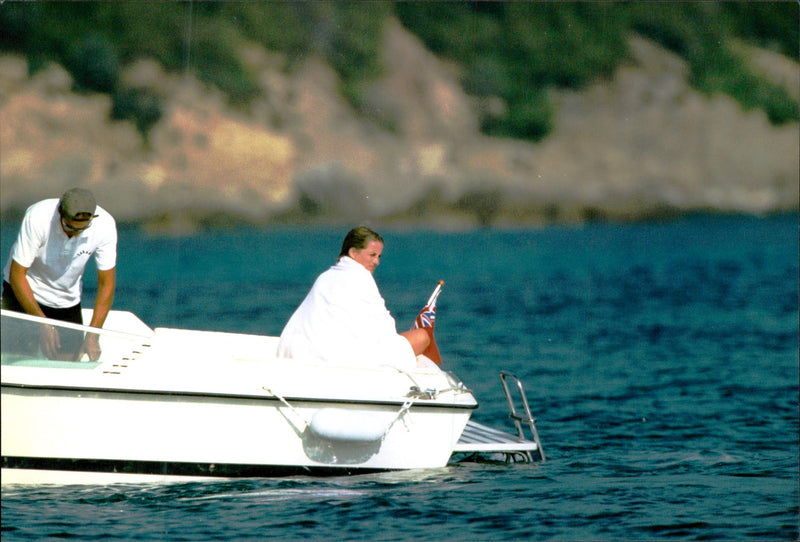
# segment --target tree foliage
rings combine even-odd
[[[121,88],[119,76],[122,67],[141,57],[156,58],[168,71],[189,72],[226,93],[232,104],[246,104],[260,92],[254,76],[241,62],[239,51],[249,41],[283,53],[288,71],[312,53],[323,57],[340,75],[343,94],[358,108],[365,84],[381,74],[380,53],[383,21],[395,15],[408,30],[420,37],[430,50],[463,66],[463,89],[476,97],[502,100],[502,112],[487,113],[482,123],[485,133],[537,140],[552,130],[552,114],[545,90],[552,87],[580,88],[610,74],[627,59],[626,39],[632,31],[640,33],[683,57],[690,67],[692,83],[704,93],[726,92],[747,108],[763,108],[775,124],[798,119],[798,104],[785,91],[749,71],[745,62],[727,45],[733,37],[798,59],[798,5],[794,2],[574,2],[457,2],[7,2],[0,4],[0,49],[25,53],[32,73],[51,60],[63,64],[71,73],[78,90],[112,94],[115,118],[133,118],[144,135],[160,115],[159,98],[149,91]]]

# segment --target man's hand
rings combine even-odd
[[[87,333],[85,337],[82,345],[78,352],[76,360],[79,361],[85,352],[88,356],[90,361],[98,361],[102,351],[99,342],[99,335],[95,333]]]
[[[54,326],[45,324],[40,324],[40,343],[42,351],[48,359],[56,359],[61,345],[59,332]]]

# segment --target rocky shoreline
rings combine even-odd
[[[109,97],[74,93],[68,73],[55,64],[29,78],[24,58],[8,55],[0,57],[0,218],[13,220],[34,200],[56,196],[71,186],[87,186],[121,222],[143,223],[154,231],[181,233],[198,228],[240,224],[365,222],[441,228],[577,222],[589,220],[637,220],[699,212],[760,214],[798,211],[799,123],[774,127],[761,111],[744,111],[727,96],[703,96],[689,86],[687,68],[681,59],[637,36],[630,36],[631,61],[610,78],[578,92],[551,91],[556,113],[554,133],[539,143],[491,138],[479,133],[478,121],[480,108],[503,107],[503,103],[479,102],[464,94],[458,83],[458,68],[438,59],[394,20],[386,29],[383,48],[386,73],[368,92],[368,109],[356,112],[339,94],[335,72],[315,58],[290,75],[280,70],[281,58],[254,45],[241,51],[242,58],[259,76],[263,96],[244,109],[231,107],[223,96],[186,75],[168,73],[146,58],[126,69],[127,85],[150,89],[164,97],[164,114],[145,143],[131,122],[111,122]],[[800,91],[800,70],[794,61],[765,51],[751,51],[752,64],[796,94]]]

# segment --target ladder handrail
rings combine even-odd
[[[533,439],[537,446],[537,450],[541,460],[544,461],[545,457],[535,425],[535,420],[532,415],[530,409],[523,386],[519,378],[515,375],[506,371],[500,371],[500,378],[509,407],[510,413],[510,417],[514,422],[520,438],[525,439],[522,422],[528,423]],[[517,389],[521,398],[525,416],[521,416],[517,410],[506,380],[508,378],[512,379],[516,382]],[[530,452],[526,452],[531,460],[532,460]]]

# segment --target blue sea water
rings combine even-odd
[[[459,463],[441,469],[332,478],[301,477],[192,483],[22,488],[2,489],[2,539],[150,540],[179,541],[246,540],[799,540],[798,417],[798,215],[759,218],[701,216],[654,223],[459,232],[387,230],[383,261],[375,276],[399,327],[409,325],[439,278],[446,281],[437,310],[437,341],[446,365],[471,387],[481,405],[473,419],[512,431],[498,375],[505,368],[523,380],[548,460],[537,464]],[[240,229],[175,238],[152,237],[134,227],[120,230],[116,308],[133,311],[151,325],[277,335],[320,271],[332,264],[345,231],[316,228]],[[2,258],[7,258],[17,225],[2,225]],[[94,279],[88,274],[86,296],[92,300]]]

